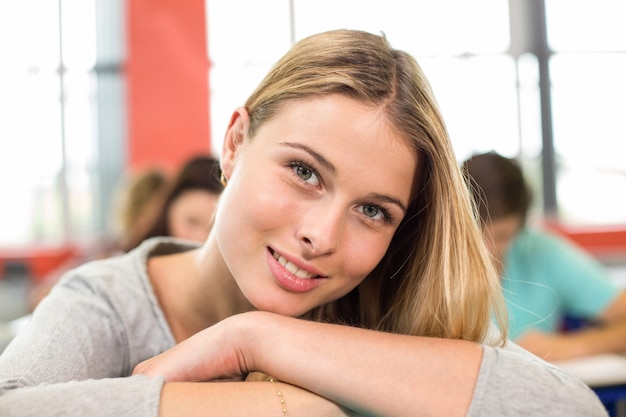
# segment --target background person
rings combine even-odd
[[[121,190],[121,194],[118,204],[118,209],[114,211],[114,220],[117,238],[112,253],[118,254],[126,251],[129,242],[133,242],[145,235],[154,222],[169,184],[170,178],[161,168],[149,168],[132,175],[128,185]]]
[[[541,357],[554,361],[607,352],[626,352],[626,293],[613,282],[604,267],[593,257],[571,242],[545,230],[527,224],[528,213],[531,203],[531,191],[516,160],[504,157],[494,152],[490,152],[472,156],[462,164],[462,168],[467,177],[479,210],[484,238],[497,264],[509,313],[509,335],[516,343]],[[563,322],[566,316],[590,319],[597,322],[596,326],[573,332],[562,332]]]
[[[131,250],[147,238],[161,236],[169,236],[191,241],[204,242],[208,236],[211,226],[217,201],[223,189],[220,179],[220,173],[219,160],[208,155],[197,155],[190,158],[181,168],[166,190],[154,215],[149,218],[151,222],[140,233],[133,236],[124,247],[126,251]]]
[[[430,87],[412,56],[390,47],[385,38],[364,32],[339,30],[314,35],[298,42],[274,67],[243,106],[232,112],[220,161],[228,185],[221,196],[211,234],[202,246],[167,238],[151,238],[126,255],[88,264],[66,275],[34,312],[31,323],[0,356],[0,410],[22,415],[127,415],[332,416],[353,414],[394,416],[571,415],[606,415],[599,400],[585,384],[512,344],[490,324],[494,315],[505,332],[500,286],[474,219],[471,202]],[[277,377],[281,382],[238,382],[251,370]]]

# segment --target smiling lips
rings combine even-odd
[[[311,273],[300,268],[291,262],[281,255],[276,252],[272,252],[272,254],[279,264],[283,266],[286,270],[294,275],[299,278],[308,279],[318,277],[318,275]]]
[[[306,293],[315,289],[327,281],[328,277],[320,275],[316,269],[312,267],[307,270],[302,268],[270,248],[268,248],[267,257],[268,267],[276,282],[281,288],[291,293],[300,294]]]

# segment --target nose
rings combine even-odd
[[[338,250],[345,225],[345,212],[337,202],[329,201],[320,201],[305,212],[299,222],[299,226],[297,230],[297,237],[304,249],[305,253],[311,256],[327,256],[334,253]]]

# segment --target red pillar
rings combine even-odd
[[[127,69],[128,155],[129,170],[148,165],[160,164],[167,169],[174,169],[191,155],[200,152],[210,153],[208,71],[209,64],[207,50],[205,0],[127,0]]]

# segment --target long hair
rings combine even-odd
[[[258,127],[275,115],[285,103],[291,100],[339,93],[382,109],[395,129],[409,139],[418,159],[418,169],[410,206],[383,259],[361,284],[347,295],[312,312],[307,316],[320,320],[339,322],[398,333],[479,341],[484,339],[493,316],[497,319],[502,335],[506,335],[506,315],[497,276],[483,243],[472,203],[455,158],[444,123],[428,82],[414,58],[402,51],[392,49],[385,37],[360,31],[338,30],[314,35],[299,41],[270,71],[245,104],[250,116],[249,136],[253,137]]]

